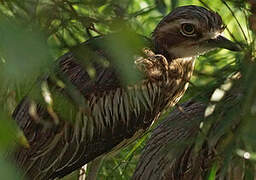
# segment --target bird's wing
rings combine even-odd
[[[195,142],[195,138],[198,133],[200,123],[203,118],[203,116],[206,106],[201,103],[193,101],[189,101],[181,105],[182,111],[177,108],[162,122],[153,130],[152,135],[146,145],[138,163],[132,178],[134,180],[139,180],[146,179],[150,180],[157,179],[167,179],[169,180],[184,179],[188,180],[193,179],[198,179],[200,170],[199,166],[194,167],[193,172],[191,167],[193,162],[200,163],[196,161],[198,159],[192,159],[192,150]]]
[[[90,40],[75,48],[58,59],[54,73],[43,80],[39,84],[18,106],[13,114],[13,116],[24,133],[30,145],[30,148],[18,148],[15,159],[19,167],[23,168],[27,177],[34,179],[48,179],[63,176],[82,166],[83,164],[108,151],[109,151],[123,139],[124,127],[114,130],[109,128],[105,131],[104,138],[100,138],[95,135],[95,131],[92,127],[101,125],[101,122],[95,122],[95,118],[90,118],[91,113],[99,115],[101,113],[90,112],[89,106],[98,99],[94,96],[100,97],[109,92],[123,93],[117,89],[123,86],[122,81],[125,75],[122,70],[129,67],[129,63],[133,65],[134,62],[125,62],[125,60],[133,60],[133,57],[127,56],[132,54],[139,49],[138,47],[127,50],[127,55],[124,51],[122,44],[118,47],[118,41],[112,45],[107,42],[114,42],[121,37],[118,36],[98,37]],[[121,62],[116,62],[120,55],[124,57]],[[113,112],[103,112],[107,115],[111,116]],[[147,39],[144,38],[143,41],[149,44]],[[114,54],[111,52],[118,52],[121,54]],[[113,108],[119,104],[112,104]],[[43,93],[43,97],[37,95]],[[80,146],[80,144],[86,144],[86,146]],[[132,135],[134,130],[130,129]],[[106,103],[108,106],[112,103]],[[108,117],[97,118],[104,119]],[[91,137],[87,137],[89,133]],[[106,126],[111,128],[111,125]],[[81,123],[87,123],[86,125]]]
[[[102,36],[97,37],[87,41],[81,45],[72,49],[71,52],[66,54],[59,59],[59,69],[62,75],[64,74],[75,87],[84,95],[88,95],[92,93],[98,92],[102,92],[120,87],[124,84],[123,80],[127,80],[125,72],[132,73],[128,76],[134,77],[130,75],[137,72],[134,68],[134,54],[138,55],[143,47],[150,45],[150,41],[143,36],[136,35],[133,38],[135,42],[128,42],[127,37],[123,37],[125,35],[115,34],[114,35]]]

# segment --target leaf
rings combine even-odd
[[[171,10],[175,9],[177,7],[178,3],[178,1],[176,0],[171,0]]]
[[[19,171],[16,170],[14,166],[9,163],[11,162],[7,162],[4,157],[5,157],[1,152],[0,154],[0,169],[1,179],[16,180],[20,180],[22,179],[20,175]]]
[[[214,163],[211,169],[210,174],[208,178],[208,180],[215,180],[217,169],[217,165],[218,164]]]
[[[29,144],[26,139],[23,133],[18,127],[16,123],[11,118],[9,114],[2,110],[3,108],[4,107],[0,107],[1,108],[0,111],[0,152],[3,151],[4,151],[16,145],[17,143],[25,147],[29,147]],[[1,159],[1,155],[0,157]]]
[[[0,65],[1,69],[0,75],[0,79],[3,83],[4,79],[6,83],[10,84],[9,80],[17,82],[24,82],[24,80],[35,80],[41,73],[46,71],[49,64],[49,60],[50,58],[47,45],[46,44],[46,39],[34,27],[30,29],[20,25],[14,21],[10,20],[7,20],[3,18],[0,22],[0,40],[1,38],[0,47]]]
[[[163,15],[165,15],[167,11],[167,7],[165,1],[163,0],[155,0],[156,9]]]

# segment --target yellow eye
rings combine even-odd
[[[195,35],[195,28],[193,24],[185,23],[183,25],[182,23],[181,29],[181,33],[185,36],[189,36],[190,37],[194,35]]]

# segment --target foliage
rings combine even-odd
[[[43,74],[51,71],[55,59],[72,47],[94,36],[106,34],[126,29],[131,29],[143,35],[150,36],[152,31],[161,18],[177,6],[193,4],[207,6],[220,14],[227,25],[226,35],[243,46],[243,53],[235,53],[224,50],[217,50],[200,57],[196,65],[196,69],[190,87],[182,101],[195,97],[199,100],[208,103],[210,95],[226,81],[228,77],[238,72],[242,74],[240,82],[242,97],[239,104],[239,111],[230,111],[230,115],[222,119],[224,132],[228,134],[233,122],[238,116],[241,122],[236,131],[232,132],[232,136],[222,150],[229,154],[243,158],[244,152],[249,152],[251,157],[246,163],[247,176],[255,176],[251,169],[255,168],[255,128],[256,98],[256,83],[254,73],[256,69],[255,60],[255,34],[250,30],[251,26],[248,18],[250,14],[251,2],[232,0],[227,1],[219,0],[194,0],[190,1],[166,0],[103,0],[99,1],[91,0],[15,0],[11,1],[3,0],[0,3],[0,65],[1,69],[0,76],[0,123],[0,153],[13,147],[14,141],[25,145],[22,134],[10,119],[13,109],[21,99],[34,86],[34,82]],[[101,166],[98,176],[102,179],[130,179],[150,130],[147,134],[127,148],[123,149],[119,154],[106,158]],[[9,168],[9,164],[4,164],[1,158],[0,171]],[[12,176],[13,171],[4,171],[5,176]],[[232,158],[227,159],[226,164],[230,163]],[[209,179],[214,179],[212,173]],[[65,179],[72,179],[75,175]]]

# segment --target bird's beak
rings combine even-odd
[[[233,51],[241,51],[242,49],[239,45],[235,43],[220,35],[218,36],[214,39],[212,39],[208,40],[208,45],[210,45],[210,47],[217,48],[222,48],[227,49]]]

